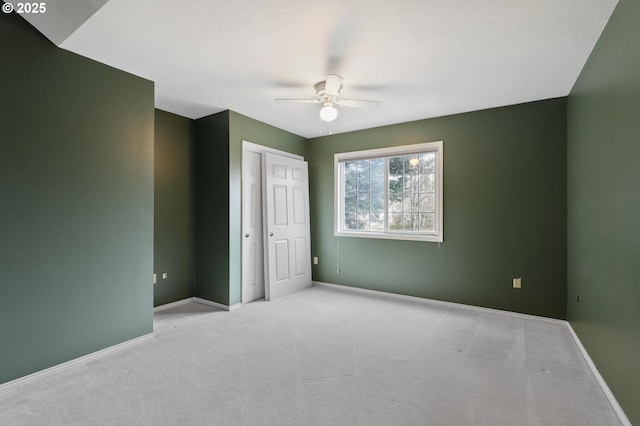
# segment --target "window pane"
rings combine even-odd
[[[352,213],[345,213],[345,218],[344,229],[347,230],[357,230],[357,228],[356,213],[354,212]]]
[[[370,226],[369,230],[372,231],[384,231],[384,214],[382,213],[371,213],[370,218]]]
[[[360,160],[356,162],[357,166],[357,169],[358,179],[368,178],[369,176],[369,160]]]
[[[348,161],[344,163],[345,178],[346,177],[352,175],[353,175],[357,172],[356,162],[350,161]]]
[[[421,213],[420,216],[420,231],[423,232],[431,232],[431,233],[435,232],[435,213]]]
[[[384,177],[375,177],[371,179],[370,184],[370,190],[371,194],[384,194]]]
[[[404,174],[408,174],[411,175],[419,173],[419,157],[418,154],[403,156],[404,168]]]
[[[404,195],[403,212],[407,213],[412,212],[418,212],[420,205],[420,195],[417,193],[407,193]]]
[[[357,187],[357,173],[356,164],[353,162],[348,162],[344,164],[344,179],[345,195],[355,194]]]
[[[435,192],[436,188],[435,174],[422,174],[424,175],[420,175],[420,191],[423,192]]]
[[[390,213],[389,216],[389,230],[396,231],[402,231],[403,227],[403,222],[402,213]]]
[[[364,192],[369,193],[369,186],[370,184],[368,175],[360,175],[359,173],[357,184],[357,189],[358,193]]]
[[[405,192],[418,192],[419,190],[419,176],[417,175],[404,175],[404,183],[403,187]]]
[[[422,155],[421,160],[421,173],[435,173],[436,158],[436,154],[433,152],[429,153],[427,153]]]
[[[404,213],[403,216],[403,230],[406,231],[417,231],[419,230],[418,215],[419,214],[413,213]]]
[[[358,196],[357,208],[358,212],[369,212],[370,210],[370,198],[368,193],[359,193]]]
[[[376,158],[378,159],[373,159],[369,160],[370,162],[370,173],[371,177],[384,177],[385,168],[385,163],[384,158]]]
[[[403,208],[403,199],[402,194],[390,194],[389,197],[389,203],[388,208],[389,212],[402,212]]]
[[[358,213],[357,218],[357,224],[358,230],[365,231],[369,230],[369,214],[367,213]]]
[[[404,173],[403,168],[403,161],[402,157],[392,157],[388,159],[389,167],[389,175],[401,175]]]
[[[420,211],[423,212],[435,212],[435,194],[422,194],[420,198]]]
[[[392,212],[402,212],[403,196],[403,162],[402,157],[392,157],[387,160],[389,169],[388,174],[388,209],[389,215],[388,224],[389,230],[402,230],[402,215],[393,215]]]
[[[390,196],[392,194],[402,194],[403,190],[403,180],[402,175],[389,175],[388,184],[389,192]]]
[[[434,225],[435,199],[435,153],[422,153],[389,158],[388,194],[389,230],[393,231],[416,232],[432,232]],[[429,213],[424,217],[418,213]]]
[[[344,203],[345,209],[345,213],[347,213],[351,212],[355,213],[357,209],[357,198],[355,194],[345,197]]]
[[[380,213],[384,213],[385,205],[384,194],[376,194],[371,196],[371,211],[374,212]]]

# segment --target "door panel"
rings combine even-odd
[[[298,277],[304,275],[306,272],[306,263],[308,256],[306,248],[307,239],[303,238],[294,238],[295,269],[295,276]]]
[[[290,275],[289,274],[290,271],[289,266],[289,241],[285,239],[285,240],[274,241],[275,248],[274,253],[275,257],[276,273],[275,277],[277,283],[288,280]]]
[[[292,174],[292,179],[295,181],[303,182],[305,179],[306,172],[301,168],[297,167],[293,167],[291,168]]]
[[[274,185],[273,188],[274,199],[273,208],[273,217],[275,226],[288,226],[287,197],[287,187],[283,185]]]
[[[272,168],[273,172],[272,171],[272,176],[276,178],[286,179],[286,166],[282,164],[280,164],[274,163],[276,164],[272,164]]]
[[[246,150],[243,157],[243,202],[242,206],[243,212],[243,259],[242,263],[243,283],[243,299],[245,303],[265,297],[264,276],[264,252],[262,206],[262,157],[260,153]]]
[[[253,182],[249,184],[250,189],[249,194],[251,202],[250,201],[251,206],[249,214],[249,226],[251,229],[262,228],[262,224],[258,223],[258,219],[262,220],[260,213],[256,207],[257,206],[261,207],[261,193],[260,195],[261,188],[258,188],[257,183]]]
[[[305,200],[305,196],[303,188],[297,187],[292,188],[293,204],[293,223],[297,225],[304,225],[306,221]]]
[[[264,210],[265,244],[265,291],[267,300],[271,300],[311,286],[311,272],[309,210],[308,171],[306,162],[265,152],[263,164],[265,172],[264,185],[266,197]]]

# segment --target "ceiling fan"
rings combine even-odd
[[[381,105],[379,101],[347,99],[340,99],[340,90],[342,86],[342,77],[335,74],[329,74],[325,81],[318,82],[313,86],[316,91],[316,97],[312,99],[297,99],[279,98],[274,100],[277,102],[292,102],[303,103],[324,104],[320,111],[320,118],[324,121],[331,122],[337,118],[338,112],[334,105],[342,107],[355,107],[359,108],[374,107]]]

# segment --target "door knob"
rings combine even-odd
[[[245,238],[248,238],[250,236],[249,233],[246,233],[245,236]]]
[[[270,232],[269,236],[273,236],[273,232]]]

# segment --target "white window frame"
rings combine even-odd
[[[443,242],[443,141],[407,145],[334,154],[334,236],[385,239],[436,242]],[[426,152],[436,152],[436,170],[435,174],[436,182],[436,229],[434,233],[401,232],[397,231],[357,231],[341,229],[344,213],[342,203],[344,190],[340,172],[340,163],[353,160],[400,156]],[[385,222],[388,222],[388,167],[386,167],[385,174]]]

